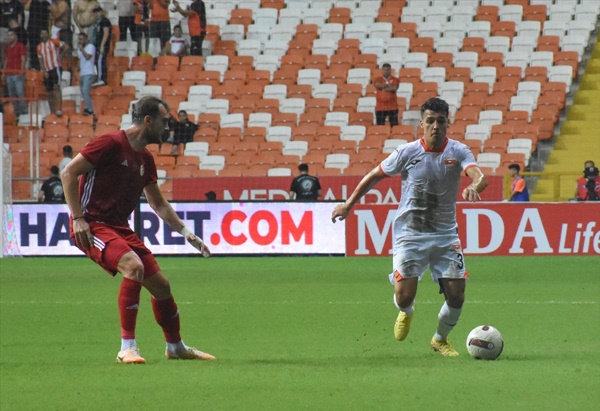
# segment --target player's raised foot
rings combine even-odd
[[[409,332],[411,323],[414,313],[408,315],[401,311],[400,311],[396,320],[394,327],[394,334],[395,338],[399,341],[403,341],[407,336]]]
[[[212,355],[201,351],[193,347],[186,347],[183,351],[179,353],[172,353],[166,348],[165,355],[167,359],[173,359],[196,360],[216,360],[216,358]]]
[[[118,353],[116,360],[117,363],[128,364],[145,364],[146,360],[140,355],[138,347],[131,347],[127,349]]]
[[[442,356],[449,357],[455,357],[460,355],[452,346],[449,340],[439,341],[434,338],[433,337],[430,344],[434,351],[439,352]]]

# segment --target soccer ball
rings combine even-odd
[[[496,328],[488,325],[482,325],[473,329],[469,334],[466,341],[467,350],[472,357],[476,359],[493,360],[497,359],[500,355],[503,349],[504,344],[502,336]]]

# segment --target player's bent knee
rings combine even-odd
[[[123,256],[119,262],[119,271],[124,277],[138,282],[142,282],[144,278],[144,266],[142,262],[139,258],[135,253],[128,253]]]

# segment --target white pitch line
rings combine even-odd
[[[286,300],[282,301],[237,301],[189,301],[177,302],[178,305],[246,305],[250,304],[259,305],[391,305],[390,301],[290,301]],[[559,301],[555,300],[541,301],[526,301],[522,300],[512,301],[479,301],[481,300],[470,301],[466,300],[465,305],[509,305],[513,304],[524,305],[596,305],[599,301]],[[37,304],[72,305],[97,305],[114,304],[114,301],[31,301],[0,301],[0,305],[33,305]],[[427,300],[425,301],[417,300],[419,304],[439,304],[444,300],[440,299],[435,301]]]

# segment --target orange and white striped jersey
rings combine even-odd
[[[59,56],[60,48],[64,43],[56,39],[49,39],[45,42],[41,42],[37,47],[37,51],[38,57],[42,59],[43,70],[48,71],[60,67]]]

